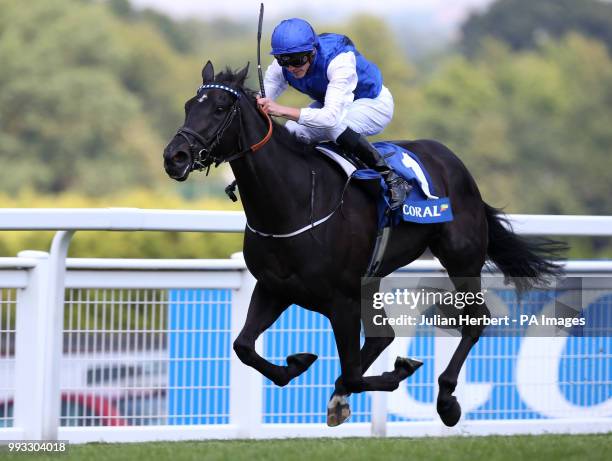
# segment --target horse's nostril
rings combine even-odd
[[[189,155],[185,152],[181,151],[177,151],[172,157],[171,159],[172,163],[179,165],[183,164],[189,161]]]

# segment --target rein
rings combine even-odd
[[[250,152],[256,153],[260,149],[271,139],[273,131],[273,126],[272,121],[269,115],[262,110],[260,106],[256,106],[260,112],[267,120],[268,125],[268,129],[267,133],[262,140],[246,149],[231,156],[224,159],[223,162],[229,162],[239,158],[245,155]]]

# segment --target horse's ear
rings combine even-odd
[[[250,62],[248,62],[246,66],[236,74],[236,76],[235,83],[239,86],[243,86],[247,76],[250,64]]]
[[[214,81],[214,70],[213,65],[209,59],[206,64],[203,68],[202,71],[202,75],[203,83],[211,82]]]

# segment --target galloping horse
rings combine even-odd
[[[339,425],[350,415],[346,395],[367,391],[393,391],[422,364],[418,361],[397,358],[394,370],[375,376],[363,376],[367,369],[393,340],[394,334],[390,326],[385,337],[367,337],[360,350],[362,276],[368,267],[377,234],[377,205],[372,193],[355,181],[347,180],[345,173],[309,145],[302,144],[281,125],[274,122],[257,107],[254,93],[244,87],[249,65],[236,73],[228,69],[216,75],[210,60],[202,70],[203,84],[185,106],[185,122],[164,150],[164,166],[169,177],[183,182],[193,170],[229,162],[238,185],[247,220],[244,238],[244,256],[247,267],[257,280],[251,300],[245,325],[232,346],[241,361],[254,368],[279,386],[283,386],[307,370],[318,357],[307,352],[286,357],[287,366],[274,365],[254,351],[255,341],[292,303],[320,313],[329,319],[335,337],[341,368],[328,409],[328,425]],[[509,228],[503,214],[483,201],[475,181],[459,158],[445,146],[432,140],[394,142],[400,146],[417,154],[428,171],[439,195],[449,197],[453,206],[454,221],[437,224],[401,223],[392,230],[385,255],[376,275],[383,277],[415,260],[428,248],[441,262],[458,292],[477,293],[481,289],[480,275],[487,256],[521,292],[549,276],[559,274],[559,266],[548,260],[558,250],[548,241],[530,241],[516,235]],[[461,367],[482,332],[483,327],[463,327],[459,344],[447,367],[438,378],[437,410],[445,425],[454,426],[461,417],[461,407],[453,395]],[[485,304],[466,307],[466,314],[480,317],[490,315]],[[379,282],[373,282],[364,288],[372,292],[378,290]],[[319,219],[330,216],[325,222],[317,225]]]

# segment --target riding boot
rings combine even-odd
[[[335,141],[342,147],[356,154],[367,166],[380,173],[388,187],[390,194],[390,207],[393,211],[402,205],[408,192],[410,191],[411,187],[406,181],[394,172],[373,145],[368,142],[366,138],[350,128],[346,129]]]

